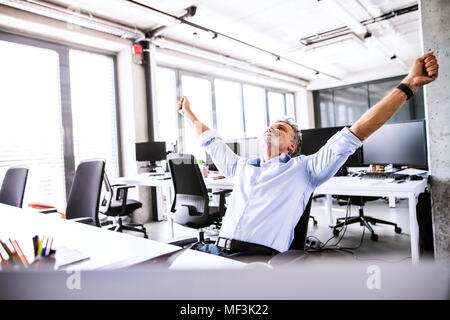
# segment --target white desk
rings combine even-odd
[[[327,207],[330,227],[334,225],[334,221],[332,211],[332,195],[354,195],[365,196],[388,197],[391,199],[394,197],[403,197],[408,198],[409,206],[410,233],[412,262],[417,263],[419,259],[419,247],[418,226],[416,214],[417,196],[424,191],[427,185],[426,179],[417,181],[408,181],[399,184],[395,182],[391,183],[387,183],[382,180],[361,179],[356,177],[333,177],[315,190],[315,194],[325,194],[327,198]],[[165,180],[158,180],[158,177],[150,176],[147,174],[140,174],[136,176],[120,178],[115,181],[118,182],[155,187],[160,190],[163,187],[167,187],[171,195],[172,180]],[[206,187],[214,190],[233,189],[233,180],[225,179],[214,180],[206,177],[205,181]],[[159,204],[159,212],[162,212],[162,200],[161,191],[158,191],[159,195],[157,200]],[[170,207],[165,209],[169,211]]]
[[[164,254],[177,251],[179,247],[122,233],[107,230],[60,218],[53,215],[45,215],[31,209],[23,209],[0,204],[0,235],[4,240],[9,238],[16,239],[27,257],[33,256],[32,238],[34,235],[54,237],[54,242],[52,247],[58,251],[58,246],[73,249],[88,255],[89,259],[68,267],[65,269],[86,270],[107,270],[124,268]],[[175,269],[228,268],[239,268],[246,265],[237,261],[192,250],[186,250],[176,258],[171,267]]]
[[[334,177],[329,180],[314,190],[315,194],[325,194],[327,197],[327,207],[330,227],[334,225],[334,221],[332,213],[332,195],[346,195],[365,196],[388,197],[403,197],[408,198],[409,211],[411,248],[412,262],[416,264],[419,260],[419,247],[418,226],[416,214],[417,196],[424,191],[427,185],[427,180],[412,181],[408,181],[399,184],[395,182],[388,183],[381,180],[362,179],[354,177]]]

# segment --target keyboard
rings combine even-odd
[[[406,180],[409,176],[405,174],[397,174],[394,172],[386,172],[382,173],[372,172],[364,172],[359,175],[362,179],[378,179],[382,180],[387,179],[402,180]]]

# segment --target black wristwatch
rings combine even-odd
[[[413,93],[411,89],[406,85],[402,83],[400,83],[396,88],[404,92],[407,97],[407,101],[408,100],[413,96]]]

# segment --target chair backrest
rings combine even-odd
[[[307,204],[301,217],[294,230],[294,238],[290,245],[289,249],[293,249],[304,250],[309,221],[310,212],[312,200],[312,194]]]
[[[175,193],[171,211],[174,212],[182,206],[189,206],[195,209],[198,214],[208,214],[209,210],[209,196],[201,173],[196,160],[194,156],[189,154],[168,154],[168,161]]]
[[[108,211],[112,201],[113,195],[113,190],[108,178],[106,172],[104,172],[103,181],[105,187],[104,191],[106,192],[101,192],[101,196],[103,193],[103,197],[100,204],[99,209],[100,212],[105,213]]]
[[[96,226],[100,226],[98,214],[99,201],[101,192],[101,188],[104,174],[105,160],[101,159],[84,160],[78,165],[70,191],[66,211],[66,218],[70,219],[86,217],[91,217],[94,221]]]
[[[0,203],[18,207],[22,207],[25,190],[26,183],[29,169],[23,166],[15,166],[8,169],[5,175],[0,192]]]

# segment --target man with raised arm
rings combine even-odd
[[[223,219],[221,230],[216,244],[197,244],[194,249],[223,256],[231,256],[253,254],[274,254],[288,250],[294,236],[294,229],[315,188],[333,176],[355,150],[361,146],[363,141],[384,124],[403,104],[416,91],[422,86],[435,80],[438,75],[438,62],[432,51],[415,60],[409,73],[398,86],[379,102],[362,115],[350,128],[346,127],[337,133],[315,154],[308,156],[299,156],[301,143],[301,134],[295,122],[290,119],[284,119],[271,124],[260,138],[261,156],[257,158],[243,158],[233,153],[214,130],[211,130],[196,117],[190,108],[189,100],[184,96],[178,103],[177,109],[189,122],[216,166],[223,175],[234,180],[234,186],[232,200]]]

